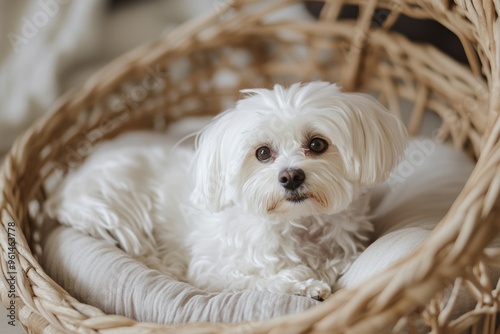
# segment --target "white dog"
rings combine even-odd
[[[247,96],[238,102],[235,108],[220,114],[198,135],[196,150],[182,146],[172,150],[174,143],[162,135],[139,133],[129,134],[99,146],[84,164],[68,176],[47,202],[46,210],[50,217],[94,236],[109,240],[152,267],[208,291],[255,289],[307,296],[320,300],[327,298],[335,287],[336,281],[365,247],[372,231],[369,215],[369,187],[385,180],[402,157],[407,141],[407,134],[401,122],[374,99],[364,94],[344,93],[335,85],[324,82],[314,82],[285,88],[276,85],[273,90],[251,89],[243,91]]]

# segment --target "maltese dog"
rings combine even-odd
[[[324,301],[335,289],[337,280],[367,245],[372,231],[369,213],[369,188],[385,180],[402,157],[407,143],[407,135],[404,125],[372,97],[357,93],[344,93],[333,83],[313,82],[306,84],[294,84],[287,88],[277,85],[272,89],[249,89],[242,91],[246,96],[231,109],[214,118],[198,135],[195,149],[181,145],[163,134],[131,133],[100,145],[80,167],[68,175],[48,200],[45,208],[48,216],[91,235],[112,242],[149,266],[207,291],[255,289],[305,296]]]

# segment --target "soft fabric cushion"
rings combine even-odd
[[[287,314],[300,312],[317,304],[315,300],[303,297],[284,295],[276,293],[248,291],[236,292],[206,293],[184,283],[179,282],[148,268],[116,247],[102,240],[98,240],[66,227],[58,227],[49,234],[44,244],[43,263],[49,275],[65,289],[81,301],[98,307],[108,313],[124,315],[141,321],[161,323],[170,323],[208,321],[213,322],[232,322],[250,320],[263,320]],[[373,202],[374,207],[376,239],[353,264],[349,270],[340,280],[341,286],[350,287],[360,283],[409,253],[421,244],[444,215],[462,188],[473,167],[473,162],[463,154],[427,139],[418,139],[412,142],[406,153],[407,159],[396,169],[387,183],[374,190]],[[470,308],[474,301],[464,298],[463,309]]]
[[[341,285],[345,287],[351,287],[382,270],[408,254],[422,243],[430,234],[435,226],[447,212],[465,184],[474,167],[474,163],[463,153],[437,143],[428,138],[417,138],[411,142],[405,153],[405,159],[393,172],[387,182],[374,191],[373,221],[375,229],[375,240],[361,255],[353,264],[350,269],[340,280]]]
[[[83,302],[98,307],[109,314],[119,314],[145,322],[168,323],[195,322],[233,322],[249,320],[262,320],[302,311],[319,303],[309,298],[266,292],[246,291],[238,292],[206,293],[187,284],[173,280],[169,277],[147,267],[116,247],[104,241],[88,236],[68,227],[60,226],[51,232],[45,243],[43,264],[49,275],[73,296]]]

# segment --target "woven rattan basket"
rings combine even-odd
[[[185,24],[158,42],[142,47],[114,61],[92,77],[83,87],[59,101],[53,112],[41,119],[16,141],[3,165],[0,176],[1,242],[1,299],[8,308],[14,302],[19,321],[32,333],[128,333],[363,333],[410,332],[424,323],[434,332],[456,333],[469,329],[493,333],[500,300],[498,287],[487,280],[486,267],[500,265],[500,251],[484,250],[500,228],[500,117],[500,2],[496,0],[423,0],[391,1],[387,0],[327,1],[318,20],[281,20],[275,14],[283,8],[300,2],[291,0],[248,1],[216,3],[216,14]],[[318,79],[338,82],[345,90],[374,91],[393,113],[400,114],[400,101],[413,102],[413,110],[407,126],[410,133],[418,132],[425,109],[437,113],[444,121],[436,136],[450,141],[477,159],[475,170],[449,212],[425,244],[410,256],[356,289],[339,291],[321,305],[301,314],[260,323],[230,324],[191,324],[170,326],[142,323],[121,316],[107,315],[99,309],[79,302],[50,279],[38,263],[41,216],[39,208],[46,198],[48,179],[76,167],[92,150],[93,145],[130,129],[157,128],[183,117],[201,114],[216,114],[234,102],[240,88],[270,86],[274,83],[289,83]],[[455,34],[463,45],[469,66],[461,65],[432,46],[414,43],[389,29],[401,14],[414,18],[435,20]],[[475,309],[455,319],[449,317],[458,298],[440,299],[446,285],[457,291],[463,287],[478,301]],[[338,19],[344,3],[360,5],[358,19]],[[9,294],[12,274],[15,278],[15,299]],[[372,19],[384,12],[383,20]],[[226,80],[215,80],[222,75]]]

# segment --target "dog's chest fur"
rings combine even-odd
[[[280,239],[278,253],[288,259],[292,259],[297,263],[303,264],[315,270],[324,270],[332,261],[336,263],[343,260],[348,259],[362,250],[366,245],[367,239],[371,230],[371,225],[365,216],[353,217],[344,213],[335,215],[312,217],[308,217],[296,222],[287,222],[287,227],[280,235]],[[295,254],[295,257],[290,256],[292,249]]]
[[[372,230],[372,224],[367,220],[368,202],[368,195],[361,195],[348,209],[339,214],[308,217],[293,221],[287,220],[281,220],[267,221],[255,216],[241,215],[237,208],[228,210],[219,214],[212,220],[206,220],[196,228],[190,236],[189,246],[192,250],[193,261],[206,264],[205,270],[216,265],[223,266],[229,263],[239,264],[237,270],[244,274],[270,275],[292,265],[304,265],[314,270],[322,271],[332,266],[350,259],[364,249],[368,237]]]
[[[334,255],[339,256],[342,250],[336,250],[336,246],[334,242],[335,222],[322,221],[321,218],[316,219],[309,217],[295,223],[289,222],[291,227],[283,237],[284,238],[283,243],[287,243],[291,241],[295,250],[300,254],[301,260],[305,262],[314,257],[332,258]],[[325,217],[329,219],[334,217]]]

